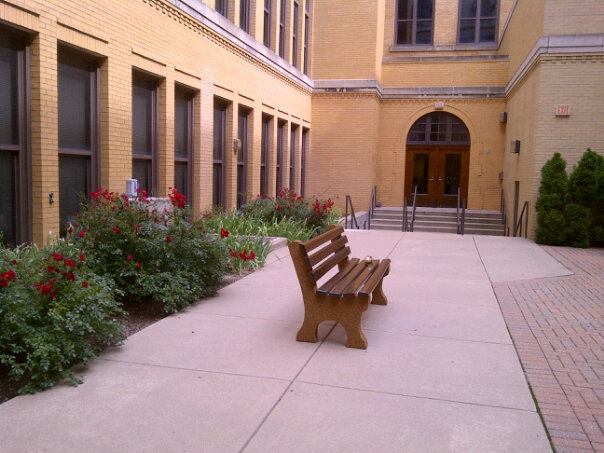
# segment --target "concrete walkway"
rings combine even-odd
[[[492,282],[564,275],[570,273],[542,249],[527,241],[518,239],[431,234],[357,231],[348,233],[354,256],[391,257],[393,270],[384,283],[389,306],[371,306],[363,321],[370,348],[365,351],[344,348],[344,331],[338,326],[322,325],[320,344],[298,343],[293,339],[303,317],[301,295],[287,248],[272,254],[265,268],[221,290],[219,295],[181,313],[163,320],[130,337],[126,344],[107,353],[83,370],[84,383],[78,387],[63,385],[33,396],[18,397],[0,406],[0,452],[63,452],[178,452],[221,451],[278,452],[495,451],[550,452],[550,447],[492,288]]]

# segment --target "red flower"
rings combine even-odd
[[[57,270],[54,266],[50,266],[50,264],[47,268],[47,271],[50,273],[56,273],[57,271]]]
[[[141,268],[142,270],[142,263],[140,262],[136,262],[136,268],[140,270]]]
[[[80,262],[85,262],[86,260],[86,258],[84,254],[80,254],[79,257]]]
[[[169,244],[173,241],[173,237],[171,235],[167,235],[166,239],[166,243]]]
[[[181,209],[185,207],[186,203],[186,197],[175,188],[171,188],[171,191],[168,196],[173,206],[177,207]]]
[[[89,282],[85,280],[83,281],[82,282],[82,287],[84,288],[88,288],[89,286]]]
[[[50,281],[46,283],[38,283],[36,286],[41,295],[46,295],[53,294],[54,292],[54,281]]]
[[[79,238],[84,238],[86,236],[87,232],[86,230],[81,230],[79,233]]]
[[[51,255],[54,260],[58,262],[63,261],[64,257],[60,253],[54,252],[53,251]]]
[[[129,262],[133,260],[133,255],[127,255],[127,261]]]
[[[68,272],[66,273],[65,274],[65,278],[70,281],[75,281],[75,274],[72,272]]]
[[[12,260],[12,264],[16,266],[18,264],[17,260]]]
[[[140,200],[144,202],[148,202],[149,200],[148,193],[146,190],[138,189],[137,192],[139,200]]]
[[[0,280],[0,287],[6,288],[8,286],[8,282],[5,280]]]
[[[223,228],[221,228],[220,232],[220,236],[221,238],[225,238],[229,237],[230,233],[229,231]]]
[[[113,233],[117,234],[118,236],[121,232],[121,229],[117,226],[113,226],[112,229]]]
[[[64,262],[67,267],[74,268],[78,265],[77,264],[74,259],[65,259],[65,261]]]
[[[256,259],[256,255],[254,251],[251,251],[249,255],[249,260],[253,261],[254,260]]]

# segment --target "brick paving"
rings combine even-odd
[[[506,322],[553,445],[557,452],[604,451],[604,249],[577,249],[557,247],[545,247],[546,251],[575,274],[563,277],[497,283],[493,285]]]

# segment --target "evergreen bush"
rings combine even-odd
[[[555,153],[553,157],[547,162],[542,169],[542,178],[536,205],[537,217],[536,242],[540,244],[551,245],[564,245],[567,239],[565,216],[565,206],[567,195],[568,177],[566,171],[566,161],[561,157],[560,153]]]

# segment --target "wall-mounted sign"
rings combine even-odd
[[[557,117],[565,117],[570,116],[571,112],[571,106],[567,104],[561,104],[556,106],[555,115]]]
[[[441,101],[434,103],[434,108],[437,110],[444,110],[445,106],[445,103]]]

